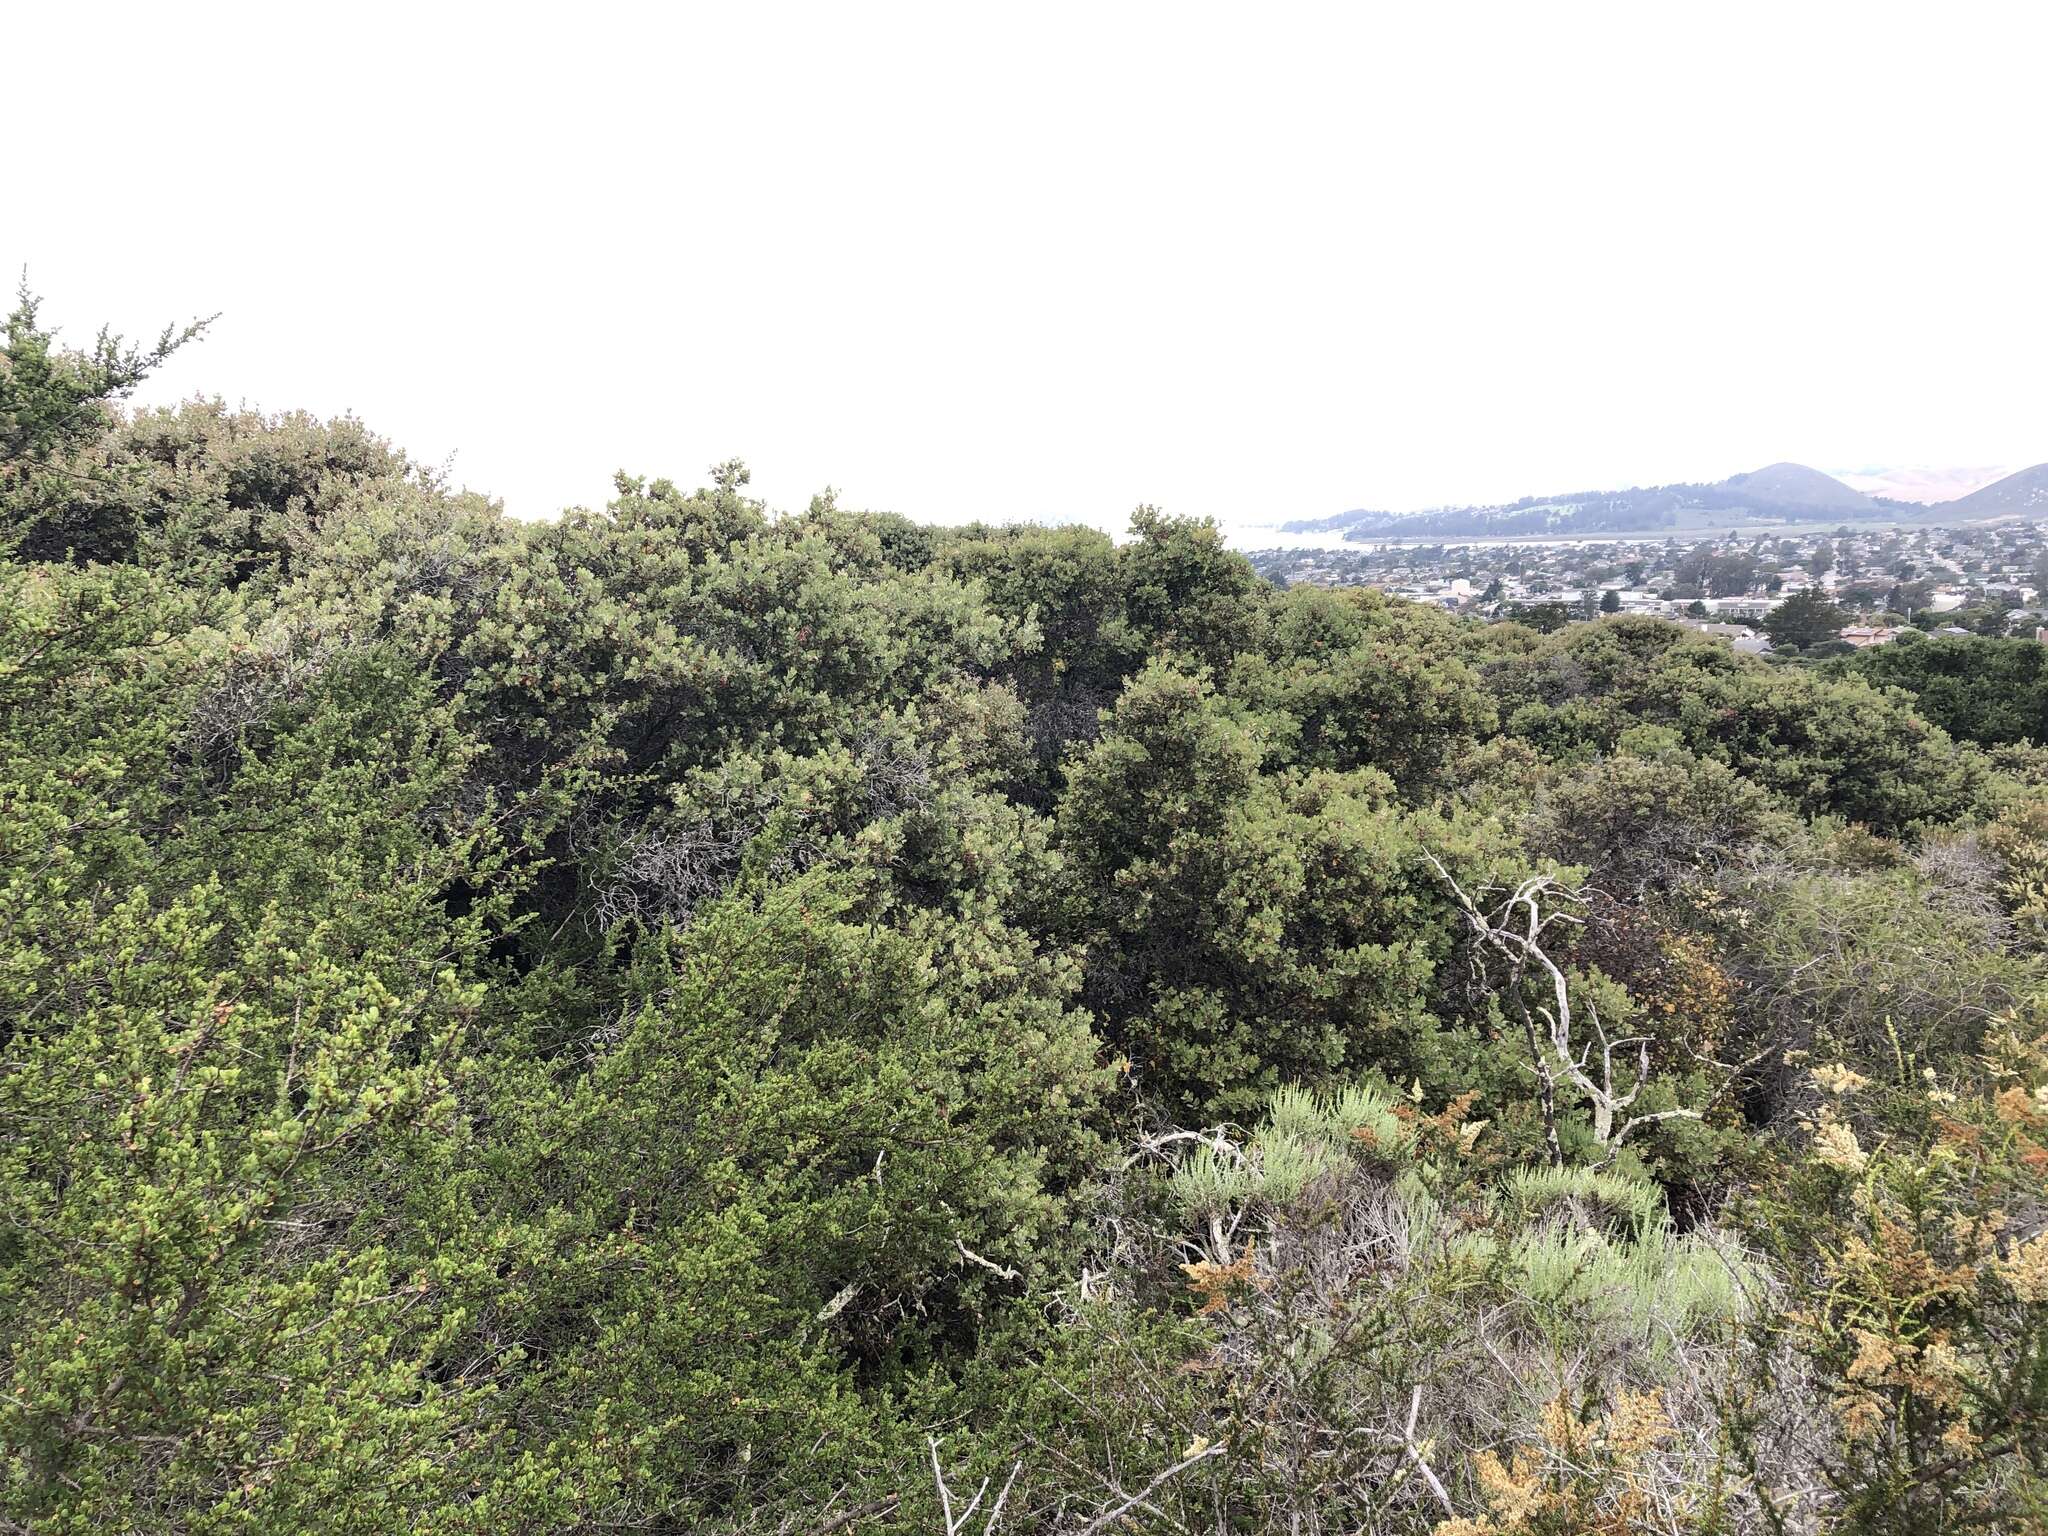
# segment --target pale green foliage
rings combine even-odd
[[[1122,1415],[1169,1419],[1168,1447],[1228,1443],[1229,1464],[1192,1472],[1166,1494],[1174,1517],[1193,1520],[1217,1498],[1245,1500],[1257,1529],[1432,1530],[1450,1502],[1460,1513],[1486,1510],[1489,1496],[1473,1455],[1555,1436],[1560,1414],[1639,1413],[1647,1403],[1689,1429],[1682,1442],[1654,1444],[1659,1497],[1693,1507],[1724,1501],[1743,1525],[1762,1519],[1755,1493],[1730,1489],[1721,1391],[1730,1373],[1758,1372],[1765,1357],[1743,1331],[1782,1304],[1770,1277],[1734,1238],[1708,1229],[1677,1235],[1656,1186],[1624,1173],[1488,1166],[1485,1125],[1465,1136],[1455,1105],[1432,1114],[1366,1084],[1326,1096],[1282,1090],[1243,1141],[1177,1144],[1165,1184],[1182,1227],[1158,1232],[1160,1268],[1174,1268],[1201,1305],[1190,1336],[1161,1335],[1147,1322],[1144,1262],[1108,1272],[1102,1300],[1076,1310],[1069,1328],[1088,1343],[1068,1382],[1087,1424],[1154,1466],[1172,1457]],[[1063,1441],[1055,1484],[1084,1486],[1094,1454],[1085,1433]],[[1788,1389],[1780,1406],[1794,1416],[1814,1411],[1810,1393]],[[1116,1211],[1113,1232],[1127,1233],[1144,1204]],[[1432,1467],[1440,1493],[1416,1476],[1417,1458]]]
[[[1313,1183],[1366,1167],[1408,1168],[1385,1183],[1408,1233],[1407,1262],[1421,1269],[1504,1266],[1496,1280],[1534,1321],[1568,1314],[1571,1326],[1626,1329],[1645,1348],[1660,1352],[1670,1329],[1685,1333],[1741,1321],[1762,1294],[1760,1280],[1727,1241],[1675,1233],[1661,1191],[1640,1177],[1579,1167],[1514,1168],[1474,1189],[1445,1184],[1441,1159],[1419,1155],[1414,1133],[1393,1114],[1393,1099],[1371,1086],[1353,1085],[1326,1097],[1291,1088],[1274,1094],[1262,1124],[1235,1155],[1200,1144],[1175,1168],[1169,1184],[1181,1209],[1204,1220],[1252,1204],[1274,1221]]]
[[[1504,1211],[1523,1223],[1561,1216],[1592,1229],[1617,1231],[1624,1235],[1639,1236],[1661,1228],[1669,1219],[1658,1190],[1638,1178],[1583,1167],[1544,1167],[1512,1169],[1502,1181],[1497,1195]]]

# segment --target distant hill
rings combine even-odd
[[[1976,519],[2012,515],[2048,515],[2048,462],[2019,471],[1967,495],[1941,505],[1935,511],[1963,519]]]
[[[1749,473],[1735,475],[1720,483],[1719,490],[1753,498],[1767,505],[1819,508],[1841,511],[1869,512],[1878,510],[1875,500],[1821,471],[1797,463],[1779,462]]]
[[[1711,484],[1679,484],[1525,499],[1509,504],[1444,508],[1405,514],[1360,509],[1325,518],[1285,523],[1284,531],[1304,533],[1342,531],[1348,539],[1369,540],[1378,537],[1418,538],[1586,536],[1801,522],[1847,522],[1918,515],[1923,508],[1871,497],[1814,468],[1782,461]]]

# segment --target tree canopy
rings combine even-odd
[[[1837,604],[1816,589],[1808,588],[1789,595],[1765,615],[1760,624],[1775,645],[1795,645],[1803,648],[1834,639],[1847,624],[1848,616]]]

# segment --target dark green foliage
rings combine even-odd
[[[1508,620],[1546,634],[1558,631],[1581,617],[1571,606],[1561,602],[1550,601],[1535,603],[1510,605],[1505,616]]]
[[[1613,749],[1628,730],[1644,724],[1668,728],[1692,751],[1719,761],[1810,814],[1828,811],[1890,831],[1922,820],[1952,820],[1980,804],[1985,790],[1985,765],[1899,701],[1853,678],[1838,679],[1793,669],[1772,669],[1660,621],[1625,616],[1553,635],[1539,648],[1510,655],[1485,667],[1508,729],[1559,756]]]
[[[1832,640],[1848,623],[1848,615],[1840,607],[1816,589],[1808,588],[1786,598],[1761,619],[1761,626],[1775,645],[1794,645],[1807,649]]]
[[[1916,712],[1957,738],[1988,746],[2048,741],[2048,647],[2028,638],[1943,637],[1922,639],[1913,644],[1872,647],[1842,662],[1843,669],[1879,685],[1902,689],[1912,696]]]
[[[1087,953],[1087,997],[1109,1037],[1126,1053],[1140,1090],[1177,1114],[1242,1113],[1283,1082],[1322,1082],[1369,1065],[1438,1082],[1452,1072],[1429,1000],[1450,936],[1422,850],[1497,848],[1500,840],[1401,808],[1385,775],[1376,772],[1266,771],[1278,748],[1260,716],[1244,718],[1203,680],[1159,663],[1132,682],[1108,720],[1101,740],[1073,765],[1057,814],[1077,932]]]
[[[1476,677],[1456,655],[1456,630],[1450,621],[1428,610],[1390,603],[1366,589],[1335,592],[1311,588],[1296,591],[1273,605],[1269,638],[1259,650],[1240,655],[1228,678],[1228,692],[1262,716],[1285,738],[1279,752],[1290,763],[1345,772],[1370,766],[1389,774],[1407,799],[1426,800],[1451,777],[1452,768],[1495,729],[1495,711]]]
[[[4,546],[28,558],[120,558],[132,548],[135,486],[118,468],[95,460],[93,450],[116,418],[113,405],[206,328],[206,320],[164,330],[152,346],[131,345],[104,328],[86,350],[66,348],[39,321],[39,301],[24,282],[5,324],[5,346],[0,348],[0,517],[6,521]]]
[[[1702,545],[1678,562],[1673,572],[1679,587],[1700,592],[1711,597],[1727,597],[1740,596],[1748,592],[1757,579],[1758,563],[1753,556],[1745,552],[1717,549],[1710,545]]]

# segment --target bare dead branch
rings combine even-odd
[[[963,1258],[1006,1280],[1016,1280],[1021,1278],[1020,1273],[1013,1268],[995,1263],[968,1249],[964,1243],[956,1237],[955,1242],[956,1248]]]
[[[1148,1501],[1152,1494],[1176,1477],[1203,1461],[1226,1453],[1227,1445],[1220,1443],[1203,1447],[1162,1471],[1136,1493],[1127,1496],[1119,1503],[1103,1511],[1077,1530],[1074,1536],[1093,1536],[1135,1507]]]

